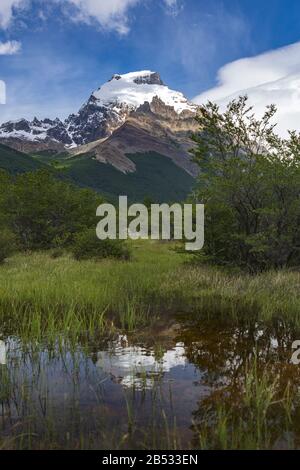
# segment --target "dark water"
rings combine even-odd
[[[248,362],[254,357],[276,375],[280,371],[282,386],[290,378],[298,388],[300,366],[290,364],[292,343],[296,338],[279,325],[270,330],[262,329],[259,325],[234,327],[222,322],[203,322],[184,316],[167,327],[146,331],[142,334],[126,335],[117,334],[105,339],[78,340],[76,346],[69,347],[67,342],[54,345],[26,345],[12,336],[0,340],[0,430],[0,448],[91,448],[95,449],[142,448],[170,449],[175,448],[190,448],[198,446],[197,430],[205,412],[223,400],[221,392],[238,388]]]

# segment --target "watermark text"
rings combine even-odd
[[[150,209],[143,204],[134,204],[128,207],[128,201],[127,196],[120,196],[118,212],[114,205],[107,203],[100,205],[97,210],[97,216],[102,218],[96,228],[97,237],[101,240],[110,239],[114,240],[116,239],[125,240],[129,238],[133,240],[143,239],[162,240],[184,240],[186,250],[191,251],[198,251],[202,249],[204,245],[204,205],[200,204],[175,204],[171,205],[165,204],[152,204]]]

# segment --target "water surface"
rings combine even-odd
[[[117,333],[107,338],[80,339],[71,348],[67,341],[54,344],[24,344],[15,336],[2,337],[0,345],[0,444],[2,448],[59,448],[126,449],[151,448],[160,449],[183,448],[195,448],[199,446],[198,431],[209,410],[224,399],[224,390],[234,400],[234,390],[238,390],[247,365],[253,357],[276,374],[280,371],[280,379],[284,382],[291,379],[296,388],[299,384],[299,368],[290,364],[291,344],[295,338],[279,326],[271,330],[263,329],[258,325],[233,327],[223,322],[204,322],[185,315],[167,326],[129,335]]]

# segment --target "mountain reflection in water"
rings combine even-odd
[[[213,411],[225,403],[233,406],[239,416],[240,398],[244,388],[248,364],[255,359],[260,370],[267,369],[272,380],[279,375],[278,387],[284,391],[289,381],[291,395],[300,390],[300,368],[290,364],[292,342],[296,339],[295,334],[279,324],[265,328],[258,324],[233,326],[225,321],[202,321],[192,316],[185,316],[166,326],[159,325],[151,329],[126,335],[118,334],[111,338],[95,337],[84,334],[69,345],[67,338],[53,343],[23,342],[15,336],[2,334],[0,342],[0,437],[4,443],[2,447],[41,448],[136,449],[140,448],[167,449],[173,447],[186,449],[199,446],[199,432],[208,421],[212,423]],[[274,441],[281,436],[281,422],[274,410],[278,425],[275,429],[273,416]],[[295,434],[300,435],[300,419],[295,418]],[[296,415],[300,407],[295,400],[293,403]]]
[[[161,355],[155,353],[155,349],[147,349],[141,346],[131,346],[126,335],[120,335],[111,345],[108,350],[97,353],[97,367],[101,369],[115,380],[126,388],[134,387],[137,389],[149,389],[153,387],[155,378],[159,378],[163,374],[170,371],[172,368],[181,366],[184,367],[187,363],[184,344],[179,342],[171,349],[161,353]]]

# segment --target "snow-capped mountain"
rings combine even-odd
[[[39,120],[35,117],[32,122],[25,119],[21,119],[14,121],[10,121],[5,123],[0,126],[0,139],[8,139],[40,143],[60,143],[63,145],[72,145],[72,140],[68,134],[64,123],[58,118],[54,120],[49,119]]]
[[[115,75],[106,83],[94,92],[77,113],[70,115],[65,121],[47,119],[30,121],[23,119],[8,122],[0,125],[0,141],[18,150],[29,153],[33,153],[48,150],[59,152],[66,151],[72,154],[93,153],[94,157],[102,162],[111,164],[121,171],[126,172],[135,171],[134,164],[127,158],[128,154],[154,151],[170,158],[189,173],[194,174],[193,166],[190,162],[190,156],[188,151],[192,144],[188,135],[198,127],[195,118],[198,107],[187,100],[181,92],[172,90],[164,84],[158,73],[149,71],[141,71],[122,75]]]
[[[93,93],[87,102],[82,107],[76,115],[71,115],[65,122],[68,133],[76,145],[82,145],[111,135],[115,129],[119,128],[126,120],[130,114],[146,102],[151,103],[154,97],[157,97],[167,106],[173,107],[177,114],[181,114],[185,112],[196,113],[197,106],[189,103],[182,93],[174,91],[168,88],[162,81],[159,74],[151,71],[142,71],[120,75],[114,75],[111,80]]]
[[[173,107],[177,114],[195,113],[197,108],[194,104],[189,103],[182,93],[169,89],[162,81],[158,73],[147,71],[143,71],[122,75],[115,75],[106,83],[92,94],[88,100],[81,108],[77,114],[72,114],[63,123],[60,119],[52,120],[48,119],[42,120],[35,119],[31,121],[22,119],[5,123],[0,126],[0,139],[7,139],[50,144],[51,140],[56,148],[59,144],[70,147],[89,143],[102,138],[106,138],[124,123],[130,114],[146,102],[151,103],[154,97],[158,97],[166,106]]]
[[[123,75],[114,75],[110,81],[96,91],[92,96],[98,106],[109,106],[112,104],[123,104],[127,105],[129,109],[136,109],[145,102],[151,103],[154,97],[157,97],[168,106],[174,107],[175,111],[179,114],[186,110],[194,112],[197,107],[189,102],[182,93],[169,89],[163,82],[158,73],[147,71],[131,73]]]

